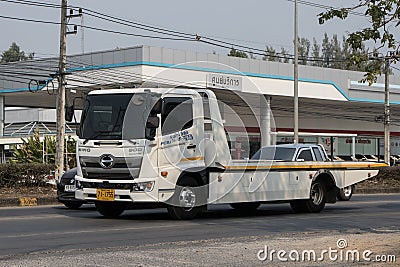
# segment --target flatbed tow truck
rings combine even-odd
[[[328,162],[325,152],[317,145],[292,145],[263,147],[251,160],[232,160],[223,123],[215,94],[209,90],[170,88],[158,88],[144,89],[127,89],[97,90],[89,93],[86,98],[79,128],[77,146],[77,169],[75,198],[95,203],[97,210],[106,217],[117,217],[127,209],[137,206],[166,206],[170,216],[176,219],[191,219],[212,204],[229,204],[237,210],[249,211],[258,208],[261,203],[288,202],[296,212],[320,212],[327,203],[334,203],[339,190],[376,175],[385,164],[369,162]]]

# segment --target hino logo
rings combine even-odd
[[[99,162],[102,168],[109,169],[113,167],[114,163],[114,156],[113,156],[109,154],[105,154],[101,156],[100,157]]]

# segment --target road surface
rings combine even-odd
[[[138,210],[127,210],[119,219],[106,219],[97,213],[93,205],[87,205],[78,210],[70,210],[61,205],[32,207],[0,208],[0,266],[51,266],[58,262],[68,266],[82,265],[89,266],[104,266],[112,264],[116,266],[165,266],[188,265],[201,266],[230,265],[245,266],[258,264],[266,266],[257,259],[257,253],[266,243],[278,246],[301,246],[302,242],[309,245],[309,249],[336,245],[336,239],[344,236],[355,247],[367,248],[369,244],[375,243],[377,252],[396,254],[400,262],[400,193],[386,195],[354,195],[351,201],[329,205],[319,214],[294,214],[288,204],[280,204],[262,205],[254,215],[239,215],[227,205],[214,206],[210,211],[191,221],[177,221],[169,219],[166,209]],[[248,260],[253,260],[251,265]]]

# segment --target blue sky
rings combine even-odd
[[[143,1],[121,0],[110,1],[100,0],[87,0],[83,1],[69,0],[69,5],[80,6],[118,17],[186,32],[213,37],[222,38],[226,41],[263,49],[268,45],[272,45],[279,51],[281,46],[292,52],[294,6],[293,2],[286,0],[272,0],[258,1],[254,0],[240,1],[215,0],[189,1],[178,0],[162,1]],[[7,50],[11,43],[15,41],[25,52],[35,52],[38,57],[54,56],[58,54],[59,46],[59,26],[0,19],[1,36],[0,41],[0,51]],[[84,33],[84,52],[105,50],[145,44],[150,45],[207,52],[227,53],[228,50],[194,42],[157,40],[104,33],[86,29]],[[341,36],[368,25],[367,18],[360,16],[352,16],[346,21],[335,20],[322,25],[318,24],[317,15],[324,9],[299,4],[299,35],[311,39],[315,37],[320,41],[325,31],[331,36],[335,33]],[[13,4],[0,1],[0,15],[59,22],[60,18],[59,9]],[[144,33],[137,30],[84,16],[84,24],[89,26],[136,33]],[[78,35],[68,35],[67,48],[68,54],[74,54],[82,52],[82,34],[78,29]],[[339,7],[346,3],[355,3],[359,1],[314,0],[315,3]],[[41,2],[60,4],[59,0],[46,0]],[[72,20],[72,23],[81,24],[80,17]]]

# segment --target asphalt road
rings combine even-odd
[[[175,242],[196,241],[211,239],[242,238],[253,236],[273,236],[303,233],[317,233],[321,235],[328,235],[332,232],[352,234],[363,233],[384,233],[391,232],[395,235],[400,236],[400,194],[390,194],[386,195],[355,195],[350,201],[327,205],[320,214],[294,214],[288,204],[280,204],[262,205],[258,211],[252,216],[239,215],[227,205],[214,206],[211,210],[198,218],[190,221],[177,221],[169,219],[167,212],[163,209],[143,210],[127,210],[119,219],[106,219],[99,215],[93,205],[87,205],[78,210],[70,210],[61,205],[32,207],[0,208],[0,267],[2,260],[23,257],[34,254],[50,254],[56,251],[86,250],[91,251],[127,247],[165,243],[170,244]]]

